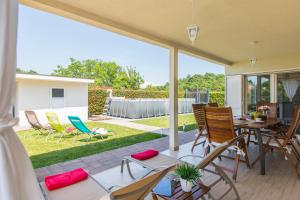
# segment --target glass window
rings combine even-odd
[[[261,76],[247,76],[246,79],[246,94],[247,104],[246,106],[247,112],[251,112],[256,110],[256,105],[258,102],[262,103],[266,103],[270,102],[270,76],[268,75],[265,75]]]
[[[52,98],[57,98],[64,97],[64,89],[52,88]]]

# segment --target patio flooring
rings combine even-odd
[[[237,181],[234,183],[239,193],[241,200],[283,200],[287,199],[292,200],[300,200],[300,182],[293,170],[292,171],[284,157],[278,153],[274,152],[266,155],[266,175],[263,176],[259,174],[260,168],[259,163],[249,170],[244,163],[240,163]],[[123,186],[128,184],[133,181],[129,176],[126,169],[123,174],[120,171],[120,166],[115,167],[94,175],[94,178],[107,188],[113,185],[118,185]],[[190,150],[191,148],[192,142],[181,145],[179,151],[176,152],[168,150],[161,152],[164,154],[178,158],[184,155],[191,154]],[[130,163],[133,174],[137,178],[142,176],[148,171],[135,163]],[[216,197],[220,196],[221,194],[228,186],[222,183],[221,183],[211,190],[211,193]],[[258,153],[257,146],[251,145],[249,149],[250,156],[250,160],[254,160]],[[218,158],[215,162],[221,162],[219,164],[223,166],[232,167],[233,164],[233,160],[223,159],[218,161]],[[207,184],[212,182],[216,177],[207,173],[204,173],[203,182]],[[202,145],[195,148],[194,155],[202,155],[203,151]],[[223,199],[227,200],[231,200],[235,199],[235,193],[231,192]],[[193,159],[185,160],[197,164],[201,160],[197,158],[198,159]],[[149,196],[147,200],[153,199]]]
[[[41,181],[45,176],[71,170],[75,168],[81,167],[89,171],[89,173],[93,175],[116,166],[120,165],[121,161],[124,156],[127,156],[140,151],[151,148],[155,149],[159,151],[166,151],[169,147],[169,137],[164,137],[159,139],[158,139],[140,143],[125,147],[89,156],[80,158],[75,160],[64,162],[41,168],[35,170],[38,180]],[[179,135],[180,139],[180,144],[184,144],[193,141],[195,137],[196,130],[192,130],[194,131],[187,132]]]

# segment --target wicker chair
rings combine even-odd
[[[208,154],[211,147],[215,147],[225,142],[233,139],[237,137],[237,135],[234,128],[233,123],[232,109],[230,108],[205,107],[205,117],[206,129],[208,136],[208,140],[209,144],[206,148],[205,152]],[[225,168],[222,169],[229,171],[233,174],[233,179],[236,180],[237,176],[238,166],[240,161],[245,162],[250,169],[250,163],[248,158],[247,149],[244,137],[241,137],[236,143],[236,148],[229,149],[236,152],[235,158],[223,155],[221,156],[223,157],[236,160],[235,161],[233,169]],[[245,160],[241,160],[240,157],[242,154]]]

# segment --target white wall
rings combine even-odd
[[[243,76],[241,75],[236,75],[232,76],[226,76],[226,105],[232,107],[232,111],[234,116],[239,116],[243,114]]]
[[[61,82],[57,81],[28,80],[22,80],[17,80],[16,98],[14,105],[16,109],[16,114],[20,119],[19,126],[29,126],[28,122],[24,113],[25,110],[34,110],[36,113],[41,123],[46,124],[47,120],[45,114],[46,112],[51,111],[57,113],[62,123],[69,123],[67,116],[72,115],[79,116],[83,121],[87,120],[88,116],[88,83]],[[64,108],[52,108],[51,101],[51,88],[64,88]]]

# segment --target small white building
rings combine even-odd
[[[64,123],[69,123],[67,116],[72,115],[78,116],[83,120],[88,120],[88,84],[95,82],[89,79],[85,79],[61,77],[42,75],[18,74],[16,76],[16,84],[13,102],[12,114],[20,119],[19,124],[21,126],[29,126],[24,111],[29,110],[35,111],[39,120],[42,124],[46,124],[47,120],[45,113],[49,111],[57,113],[61,122]]]

